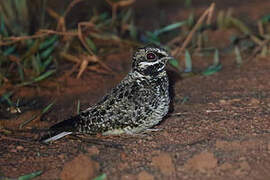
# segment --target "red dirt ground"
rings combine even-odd
[[[81,100],[82,110],[93,104],[107,91],[120,81],[129,70],[131,51],[106,56],[105,62],[117,71],[121,72],[114,76],[101,75],[91,72],[84,73],[80,80],[70,76],[64,79],[60,77],[55,80],[42,83],[39,88],[33,87],[24,87],[17,92],[16,96],[22,96],[27,100],[36,100],[38,108],[27,109],[22,115],[0,120],[0,172],[0,176],[17,177],[21,175],[41,170],[43,171],[42,175],[36,178],[45,180],[62,179],[91,179],[103,173],[107,174],[107,179],[120,180],[185,179],[238,179],[270,179],[270,83],[269,79],[270,57],[253,59],[239,68],[235,63],[235,57],[231,55],[221,55],[221,61],[224,67],[221,71],[211,76],[195,76],[188,78],[180,78],[171,71],[169,73],[174,94],[172,105],[173,109],[162,123],[156,127],[158,131],[139,135],[103,136],[83,136],[79,137],[69,136],[49,145],[41,144],[33,140],[39,138],[39,131],[34,129],[44,129],[55,123],[75,114],[77,100]],[[220,9],[237,6],[236,16],[245,17],[252,21],[257,20],[262,15],[270,12],[270,1],[239,1],[235,3],[223,2],[216,5]],[[38,118],[26,126],[23,130],[17,130],[19,125],[34,114],[40,112],[40,108],[52,102],[52,100],[56,100],[53,110],[40,120]],[[225,46],[231,33],[219,30],[211,33],[209,41],[219,47]],[[174,20],[181,20],[191,11],[182,9],[178,13],[174,7],[164,7],[170,11],[169,16]],[[212,61],[212,57],[204,57],[194,56],[193,61],[196,69],[201,69]],[[209,4],[204,1],[195,1],[196,14]],[[146,24],[151,18],[142,20],[139,24]],[[189,100],[184,102],[184,98]],[[10,131],[5,130],[7,127]]]

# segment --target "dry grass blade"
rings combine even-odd
[[[199,19],[198,21],[191,31],[188,35],[186,39],[181,47],[182,48],[178,48],[172,51],[172,55],[176,57],[178,57],[180,54],[186,47],[191,40],[193,36],[193,35],[203,22],[207,16],[213,12],[213,8],[215,7],[215,3],[212,3],[209,8],[205,10],[205,11]],[[211,19],[210,17],[209,19]]]
[[[65,36],[76,36],[79,34],[76,32],[72,32],[74,31],[68,32],[61,32],[53,30],[47,29],[42,29],[38,31],[37,34],[41,33],[42,35],[44,33],[50,35],[51,34]]]
[[[83,59],[81,63],[79,71],[76,78],[79,79],[84,71],[86,70],[89,63],[90,62],[86,59]]]
[[[89,48],[84,38],[82,31],[82,27],[85,26],[89,27],[93,27],[93,24],[89,22],[80,22],[78,25],[78,30],[77,34],[78,32],[78,37],[82,44],[86,49],[91,56],[95,56],[94,55],[93,51]]]
[[[93,24],[89,22],[82,22],[78,24],[78,37],[80,41],[87,50],[90,55],[90,59],[91,61],[99,63],[102,67],[108,71],[113,72],[111,68],[110,68],[105,64],[98,59],[98,58],[89,47],[86,42],[82,32],[82,27],[84,26],[93,27]]]
[[[113,24],[115,21],[118,7],[123,7],[128,6],[134,3],[136,1],[134,0],[123,0],[116,2],[114,2],[110,0],[106,0],[107,3],[111,6],[112,10],[112,20],[111,24]]]
[[[29,39],[33,39],[40,38],[47,36],[49,34],[34,34],[36,35],[28,36],[20,36],[18,37],[12,36],[8,38],[4,38],[3,37],[4,41],[0,41],[0,47],[2,46],[6,46],[16,43],[20,41],[24,41]]]
[[[40,29],[36,34],[29,36],[17,36],[19,37],[12,36],[7,38],[3,38],[4,41],[0,41],[0,47],[2,46],[6,46],[17,43],[18,42],[27,40],[32,39],[34,39],[43,38],[52,34],[56,35],[67,36],[78,36],[78,33],[76,32],[61,32],[53,30],[45,29]]]
[[[92,59],[93,62],[96,62],[102,67],[106,70],[112,73],[114,73],[114,71],[104,63],[101,61],[95,56],[91,56],[90,59]]]
[[[75,5],[84,0],[73,0],[69,5],[65,12],[64,13],[63,17],[65,18],[66,16]]]
[[[57,13],[52,9],[51,8],[47,8],[47,11],[50,16],[54,18],[57,22],[57,29],[56,27],[57,31],[63,32],[66,32],[66,29],[65,16],[62,16]]]
[[[212,3],[209,8],[208,18],[207,19],[206,24],[209,25],[211,24],[212,19],[215,8],[215,3]]]
[[[263,25],[262,21],[260,21],[257,23],[258,29],[260,36],[264,36],[264,32],[265,34]]]
[[[265,46],[270,42],[270,39],[265,39],[267,40],[264,40],[262,44],[254,49],[254,50],[251,55],[247,58],[246,62],[247,62],[253,59],[263,48]]]
[[[38,118],[40,119],[41,115],[34,115],[29,119],[20,124],[19,128],[21,129],[28,124],[34,120]]]
[[[260,39],[257,37],[253,35],[250,35],[251,40],[255,43],[260,46],[262,46],[264,42]]]
[[[103,74],[110,74],[107,72],[114,73],[108,66],[97,59],[96,56],[89,56],[89,55],[82,58],[87,58],[88,60],[88,62],[92,62],[97,63],[107,71],[105,72],[103,71],[98,69],[97,67],[93,66],[87,66],[87,68],[88,70]],[[60,56],[71,62],[76,63],[75,67],[71,68],[73,69],[66,75],[68,76],[74,72],[79,66],[81,64],[81,60],[77,57],[66,53],[60,53]]]
[[[120,1],[116,3],[119,7],[123,7],[128,6],[134,3],[136,1],[134,0],[123,0],[125,1]]]
[[[69,61],[73,62],[78,63],[80,64],[80,60],[75,56],[62,52],[60,54],[61,58],[62,57]]]

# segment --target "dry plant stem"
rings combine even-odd
[[[216,3],[212,3],[208,9],[206,10],[205,11],[199,19],[198,21],[191,31],[188,35],[183,44],[181,48],[178,48],[173,51],[172,50],[172,55],[176,57],[178,57],[180,54],[186,47],[191,40],[193,36],[193,35],[203,22],[208,15],[209,17],[209,13],[214,11],[212,9],[214,8],[215,4]]]
[[[34,120],[38,119],[36,118],[40,119],[41,117],[41,115],[37,115],[37,114],[33,116],[29,119],[20,124],[19,128],[21,129]]]
[[[82,44],[87,50],[91,56],[95,56],[91,49],[90,49],[86,43],[84,38],[83,35],[82,30],[82,26],[86,26],[91,27],[93,26],[93,24],[89,22],[80,22],[78,25],[78,30],[77,34],[78,32],[78,37]]]
[[[89,63],[89,61],[85,59],[83,60],[82,60],[79,71],[76,78],[79,79],[83,73],[86,69]]]
[[[211,23],[214,12],[215,7],[215,3],[212,3],[209,8],[209,12],[208,17],[206,23],[208,25],[212,24]]]
[[[41,38],[51,35],[49,34],[53,34],[65,36],[77,36],[77,32],[62,32],[51,30],[46,29],[42,29],[38,31],[35,35],[29,36],[24,36],[14,37],[4,38],[4,41],[0,41],[0,47],[3,46],[11,45],[12,44],[16,43],[20,41],[24,41],[30,39],[34,39]]]
[[[57,20],[61,17],[61,16],[52,9],[48,7],[47,6],[46,10],[49,15],[53,18]]]
[[[134,3],[136,1],[134,0],[121,0],[117,2],[113,2],[110,0],[106,0],[107,3],[111,6],[112,10],[112,20],[111,24],[113,25],[115,21],[117,15],[117,11],[118,7],[125,7],[130,5]]]
[[[61,54],[60,52],[60,56],[66,59],[67,60],[72,62],[75,63],[79,64],[78,66],[78,68],[81,63],[82,63],[80,59],[75,56],[68,54],[62,52]],[[109,74],[108,71],[108,70],[105,72],[98,70],[96,67],[88,66],[87,67],[88,70],[103,74]],[[94,61],[100,64],[100,67],[101,65],[104,69],[104,65],[103,67],[100,63],[103,63],[99,61]],[[106,68],[106,65],[105,66]],[[113,71],[112,72],[113,74]]]
[[[0,41],[0,47],[3,46],[11,45],[12,44],[17,43],[17,42],[26,40],[31,39],[41,38],[46,36],[49,34],[37,34],[30,36],[26,36],[14,37],[4,38],[5,41]]]
[[[261,40],[257,37],[253,35],[250,35],[251,40],[258,45],[261,46],[263,45],[264,41]]]
[[[267,39],[263,41],[262,44],[255,48],[252,54],[248,57],[246,61],[248,62],[249,61],[253,59],[256,55],[257,53],[258,55],[259,51],[261,51],[265,45],[267,45],[270,41],[270,39]]]
[[[76,36],[79,34],[75,31],[74,33],[73,31],[69,32],[61,32],[53,30],[46,29],[42,29],[37,33],[45,33],[49,35],[50,34],[52,34],[64,36]]]
[[[66,16],[75,5],[84,0],[73,0],[69,5],[65,12],[64,13],[63,17],[65,18]]]
[[[49,8],[46,9],[49,14],[50,15],[55,19],[58,21],[57,29],[61,31],[47,30],[41,30],[34,35],[30,36],[26,36],[14,37],[4,38],[5,41],[0,41],[0,46],[5,46],[13,44],[17,42],[26,40],[31,39],[41,38],[49,35],[50,34],[64,35],[64,36],[68,35],[71,36],[75,36],[78,34],[76,33],[68,32],[68,33],[66,32],[65,21],[65,17],[72,7],[73,7],[78,3],[82,1],[83,0],[75,0],[71,2],[63,17],[59,15],[53,10]]]
[[[82,22],[78,24],[78,37],[83,45],[88,51],[91,57],[90,59],[94,61],[95,62],[99,63],[102,67],[108,71],[113,72],[111,68],[110,68],[105,64],[98,59],[98,58],[92,51],[88,46],[86,43],[82,33],[82,26],[86,26],[93,27],[93,24],[89,22]]]
[[[264,34],[264,30],[263,25],[261,21],[260,21],[257,23],[258,29],[260,36],[263,36]]]
[[[73,62],[74,63],[78,63],[79,65],[80,61],[76,56],[75,56],[65,53],[61,52],[60,55],[62,57],[69,61]]]
[[[15,138],[2,135],[0,137],[1,140],[7,140],[21,142],[29,142],[29,141],[22,139]]]
[[[47,10],[48,14],[54,18],[58,23],[57,24],[57,31],[64,32],[66,32],[65,17],[66,16],[62,16],[56,13],[53,9],[49,8],[47,8]]]
[[[112,10],[112,20],[111,24],[113,24],[115,20],[116,17],[117,7],[118,6],[117,3],[111,2],[110,0],[106,0],[107,3],[111,6]]]
[[[78,67],[79,69],[80,63],[76,63],[72,68],[72,69],[67,72],[62,76],[65,78],[67,78],[71,76],[71,74],[73,74],[76,70]]]
[[[116,17],[117,9],[117,5],[113,4],[112,7],[112,20],[111,24],[113,25],[115,21]]]

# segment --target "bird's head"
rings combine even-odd
[[[172,58],[166,50],[162,48],[154,46],[145,46],[147,47],[140,48],[134,53],[133,58],[132,68],[134,72],[137,72],[143,75],[148,76],[156,76],[165,71],[165,67],[168,60]]]

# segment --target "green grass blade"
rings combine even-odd
[[[18,85],[20,87],[21,86],[25,86],[30,85],[34,83],[36,83],[45,79],[50,76],[57,71],[55,70],[50,70],[46,72],[40,76],[36,77],[34,80],[30,81],[24,82]]]
[[[1,22],[0,27],[0,35],[2,35],[4,37],[8,37],[8,33],[5,25],[5,21],[3,16],[0,12],[0,22],[1,20],[0,24]],[[1,13],[1,9],[0,7],[0,11]]]
[[[129,31],[130,37],[134,40],[138,39],[137,38],[137,29],[135,25],[133,20],[132,20],[129,26]]]
[[[104,173],[99,176],[93,179],[94,180],[105,180],[107,177],[105,173]]]
[[[41,72],[41,65],[42,67],[40,57],[38,53],[36,56],[32,56],[31,60],[32,58],[32,64],[38,76]]]
[[[25,78],[23,67],[20,63],[21,62],[18,62],[17,67],[18,67],[18,71],[20,79],[22,82],[26,79]]]
[[[243,63],[241,54],[238,46],[235,46],[234,51],[235,49],[236,61],[237,65],[239,65],[239,66]]]
[[[228,18],[231,23],[241,31],[246,34],[250,34],[251,31],[243,22],[236,18],[230,17]]]
[[[39,171],[35,172],[25,175],[18,177],[18,180],[30,180],[36,177],[41,175],[42,173],[42,171]]]
[[[207,76],[210,75],[211,75],[221,70],[222,68],[222,64],[218,64],[220,65],[214,66],[213,65],[208,67],[205,71],[202,72],[202,74]]]
[[[216,65],[220,64],[219,56],[219,52],[218,49],[215,49],[214,57],[213,66],[218,66]]]
[[[149,43],[160,44],[160,40],[159,37],[154,34],[154,33],[147,31],[146,34],[146,39]]]
[[[194,13],[192,12],[189,16],[187,22],[188,27],[191,28],[194,24],[195,20],[194,22]]]
[[[181,21],[183,22],[179,22],[171,24],[162,28],[158,30],[155,30],[154,32],[155,36],[159,36],[161,34],[166,32],[171,31],[184,25],[188,22],[184,21]]]
[[[127,24],[128,24],[128,20],[131,19],[132,11],[132,10],[130,7],[124,15],[123,13],[123,19],[122,17],[121,23],[122,25]]]
[[[191,72],[192,70],[192,61],[191,56],[188,50],[186,50],[185,53],[185,72]]]
[[[50,57],[46,59],[42,65],[42,68],[41,69],[43,73],[49,65],[50,65],[53,60],[53,56],[50,56]]]
[[[15,20],[13,19],[16,19],[16,13],[14,13],[14,11],[12,7],[13,1],[4,1],[6,2],[2,2],[1,5],[0,3],[1,9],[4,11],[2,12],[5,17],[6,17],[5,20],[6,23],[9,23]]]
[[[105,21],[109,16],[110,15],[106,12],[103,13],[98,16],[99,21],[100,20],[101,21]]]
[[[38,117],[38,115],[31,115],[33,116],[29,119],[28,119],[20,124],[19,127],[21,129],[32,121]]]
[[[80,112],[80,100],[78,100],[76,113],[79,114]]]
[[[4,93],[1,97],[0,100],[0,102],[2,102],[6,101],[7,102],[9,106],[13,106],[13,103],[10,98],[13,94],[12,90],[11,92]]]
[[[185,98],[184,96],[181,102],[181,104],[184,104],[189,101],[189,96],[185,96]]]
[[[52,37],[45,40],[44,42],[40,43],[39,50],[42,50],[47,48],[53,45],[57,42],[58,38],[58,36],[57,35],[53,35]]]
[[[203,75],[211,75],[221,70],[222,68],[222,64],[220,64],[219,56],[219,52],[218,49],[215,49],[214,56],[213,64],[207,68],[207,69],[202,72]]]
[[[50,76],[57,71],[55,70],[50,70],[46,72],[40,76],[34,79],[34,82],[38,82],[43,80]]]
[[[225,15],[224,11],[220,10],[222,11],[219,11],[217,18],[217,25],[219,29],[225,28],[225,22],[224,21]]]
[[[16,49],[16,45],[15,45],[8,47],[3,53],[4,56],[7,56],[13,53]]]
[[[55,46],[51,46],[46,49],[44,50],[43,51],[40,55],[41,59],[46,59],[51,55],[55,48]]]
[[[177,60],[175,59],[170,59],[169,62],[173,67],[178,68],[179,68],[179,64]]]
[[[270,14],[266,15],[261,18],[261,21],[262,23],[266,23],[270,22]]]
[[[29,57],[30,57],[36,53],[39,49],[40,41],[39,40],[35,40],[34,43],[28,45],[30,46],[30,47],[28,51],[23,55],[22,54],[22,58],[23,60],[28,58]]]
[[[28,10],[27,1],[25,0],[14,0],[14,5],[17,12],[17,17],[20,21],[22,23],[27,23],[28,17]]]
[[[185,5],[188,9],[189,8],[192,6],[192,0],[185,0]]]
[[[54,105],[54,102],[53,102],[49,104],[42,110],[42,114],[44,114],[48,112],[50,108]]]
[[[85,39],[88,46],[88,48],[89,46],[91,50],[95,53],[96,53],[97,49],[96,45],[95,44],[90,38],[86,37]]]

